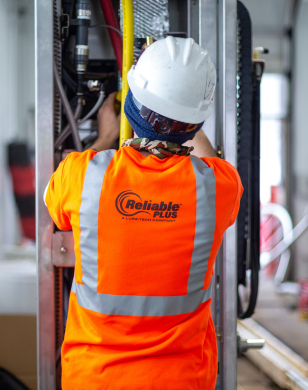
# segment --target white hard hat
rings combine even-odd
[[[213,98],[216,82],[216,70],[210,58],[208,51],[196,44],[192,38],[185,39],[168,36],[167,38],[157,41],[148,47],[138,60],[137,64],[132,66],[127,75],[128,84],[135,98],[143,105],[155,112],[174,120],[194,124],[203,122],[212,113]]]

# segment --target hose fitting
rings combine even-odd
[[[91,19],[91,5],[89,0],[78,0],[76,4],[76,13],[78,22],[77,26],[76,37],[76,43],[74,57],[76,68],[78,74],[85,74],[88,62],[89,57],[88,38],[88,29],[90,25]]]

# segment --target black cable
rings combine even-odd
[[[118,75],[114,72],[104,73],[97,73],[88,71],[85,73],[85,77],[88,78],[95,78],[97,79],[111,77],[115,77]],[[74,65],[73,66],[67,56],[64,61],[63,63],[64,67],[69,71],[74,74],[77,74]]]
[[[23,383],[10,372],[5,369],[1,367],[0,368],[0,388],[4,390],[7,389],[26,390],[31,390]]]
[[[62,77],[65,82],[65,83],[71,90],[71,91],[75,93],[76,91],[77,84],[71,77],[65,68],[63,67],[62,73]]]
[[[249,13],[242,3],[238,1],[237,9],[238,25],[238,43],[240,56],[238,60],[238,80],[237,119],[238,141],[238,170],[244,190],[241,200],[237,223],[238,235],[238,283],[246,286],[246,270],[249,266],[247,256],[247,244],[250,240],[249,211],[250,177],[250,173],[252,138],[252,122],[251,118],[252,102],[252,59],[251,36],[251,23]]]
[[[257,300],[259,280],[260,233],[260,223],[257,222],[260,215],[259,182],[259,160],[256,162],[253,158],[259,146],[258,138],[260,135],[257,129],[259,129],[259,118],[255,113],[259,108],[252,99],[256,99],[256,94],[253,90],[253,75],[252,58],[251,35],[251,22],[249,14],[245,6],[239,1],[237,2],[238,36],[239,53],[238,60],[238,99],[237,103],[238,153],[238,170],[244,189],[238,216],[238,290],[240,285],[246,286],[246,274],[247,270],[251,270],[250,284],[250,294],[248,306],[244,311],[239,292],[238,293],[238,317],[242,319],[250,317],[254,312]]]
[[[250,318],[254,312],[256,306],[258,294],[259,280],[259,270],[258,261],[253,261],[257,259],[253,259],[251,263],[251,270],[250,291],[249,302],[247,307],[244,311],[242,304],[239,292],[238,290],[238,317],[241,319]]]

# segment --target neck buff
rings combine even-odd
[[[187,147],[168,141],[153,140],[146,138],[135,138],[126,140],[121,147],[128,147],[128,146],[132,147],[136,150],[140,151],[144,150],[152,153],[161,159],[163,159],[167,157],[171,157],[172,155],[189,156],[191,151],[195,148],[191,147]]]
[[[152,129],[151,124],[141,117],[139,110],[135,104],[133,98],[130,88],[126,97],[124,109],[125,114],[134,131],[138,136],[142,138],[146,138],[150,140],[154,140],[167,141],[181,145],[187,141],[193,139],[195,135],[201,128],[204,122],[199,125],[196,129],[190,132],[184,133],[172,133],[168,135],[164,135],[158,134]]]

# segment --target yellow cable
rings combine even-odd
[[[132,138],[132,130],[130,125],[124,113],[124,106],[126,97],[129,87],[127,80],[127,74],[133,63],[134,34],[133,17],[133,0],[122,0],[123,20],[123,57],[122,80],[121,112],[120,137],[120,147],[126,139]]]

